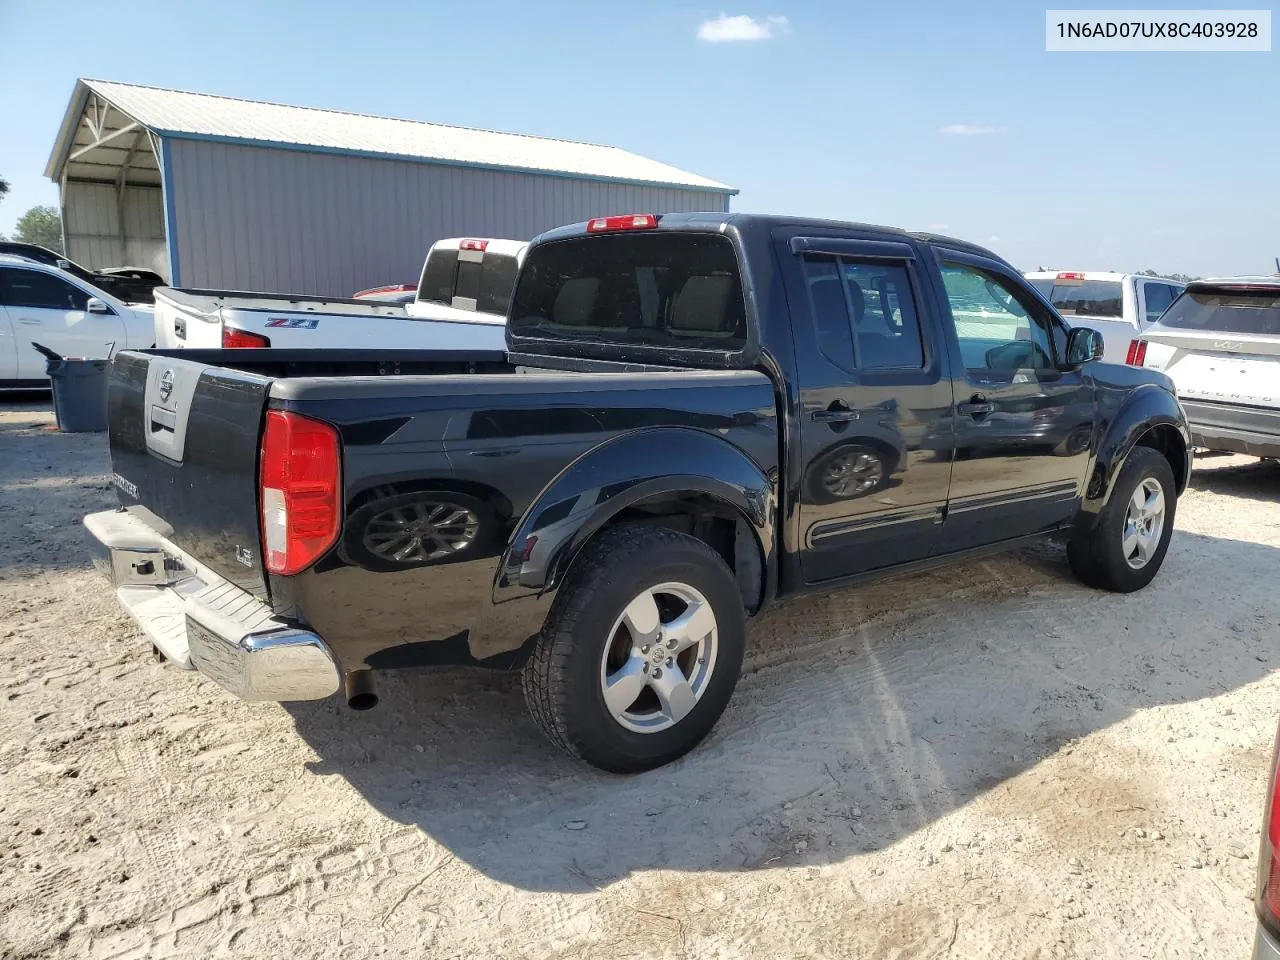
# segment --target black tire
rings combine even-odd
[[[728,703],[740,673],[745,645],[745,612],[736,580],[722,558],[703,541],[668,529],[644,526],[606,530],[589,543],[574,563],[569,578],[562,586],[522,673],[523,691],[532,717],[546,737],[569,754],[603,770],[618,773],[636,773],[666,764],[692,750],[709,733]],[[665,583],[687,584],[707,599],[716,620],[716,656],[704,690],[688,714],[660,732],[637,732],[624,726],[607,709],[600,681],[601,662],[614,639],[609,633],[629,603],[647,589]]]
[[[352,513],[344,525],[343,548],[350,562],[375,572],[388,572],[444,563],[464,562],[483,555],[495,539],[498,523],[494,513],[487,503],[469,495],[451,491],[423,491],[399,493],[391,490],[384,496],[379,496],[363,504]],[[432,504],[449,505],[468,512],[475,517],[477,527],[474,535],[465,547],[434,558],[422,556],[401,560],[375,551],[365,541],[366,530],[371,522],[393,511],[407,512],[422,509]]]
[[[1116,592],[1129,593],[1145,587],[1157,574],[1166,555],[1174,524],[1177,505],[1173,472],[1168,462],[1159,451],[1139,445],[1131,451],[1119,475],[1111,497],[1100,513],[1094,527],[1077,535],[1068,542],[1068,559],[1075,576],[1087,585]],[[1164,498],[1164,523],[1158,544],[1145,564],[1137,570],[1130,566],[1122,547],[1129,501],[1141,483],[1150,478],[1160,485]]]

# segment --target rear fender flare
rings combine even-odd
[[[674,494],[701,495],[731,509],[751,529],[762,565],[761,605],[772,594],[776,580],[775,534],[776,486],[755,463],[731,443],[702,431],[679,428],[661,428],[622,435],[594,448],[566,467],[541,493],[520,520],[496,570],[490,606],[473,629],[468,642],[478,659],[518,648],[540,629],[557,591],[585,544],[622,510],[645,501]]]
[[[1120,473],[1129,455],[1148,433],[1158,428],[1169,428],[1175,431],[1180,441],[1180,450],[1170,451],[1171,456],[1182,458],[1184,462],[1181,469],[1174,465],[1178,496],[1184,491],[1190,475],[1190,436],[1182,410],[1175,396],[1157,385],[1149,384],[1136,389],[1105,428],[1082,503],[1082,509],[1087,522],[1091,522],[1109,501]]]

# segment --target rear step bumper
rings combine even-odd
[[[320,700],[339,690],[342,674],[331,651],[319,636],[278,619],[268,606],[204,566],[129,514],[115,510],[87,515],[83,522],[94,538],[95,564],[115,586],[117,597],[155,646],[169,659],[183,668],[197,670],[242,699],[258,701]]]

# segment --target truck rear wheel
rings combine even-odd
[[[635,527],[604,532],[586,547],[560,591],[523,673],[523,689],[531,714],[546,736],[568,753],[602,769],[619,773],[640,772],[669,762],[692,750],[711,730],[728,703],[740,673],[745,644],[745,615],[738,587],[722,557],[697,538],[661,528]]]
[[[1163,563],[1174,525],[1176,500],[1173,472],[1165,457],[1154,449],[1138,446],[1131,451],[1122,469],[1111,497],[1091,529],[1073,538],[1068,545],[1068,556],[1073,572],[1083,582],[1092,586],[1118,592],[1131,592],[1143,588],[1153,579]]]

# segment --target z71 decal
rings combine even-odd
[[[271,328],[281,328],[315,330],[318,326],[319,318],[273,318],[268,320],[265,326]]]

